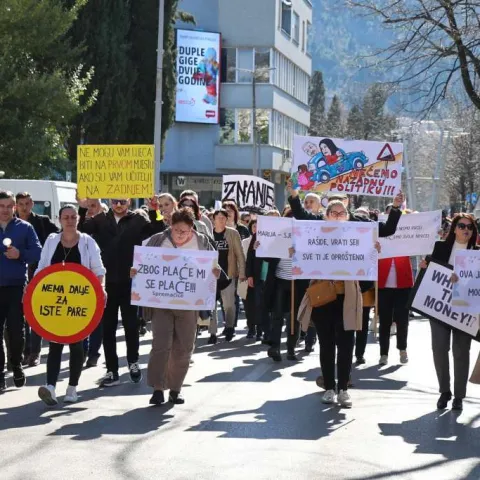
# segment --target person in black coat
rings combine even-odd
[[[113,386],[119,384],[118,371],[119,367],[116,346],[116,334],[118,323],[118,310],[121,310],[127,348],[127,359],[129,366],[131,380],[135,383],[140,382],[142,375],[138,365],[139,353],[139,333],[137,317],[137,307],[130,305],[131,286],[130,269],[133,263],[134,245],[141,245],[142,241],[166,229],[165,223],[161,220],[157,220],[156,211],[150,203],[148,207],[148,215],[144,212],[134,212],[130,210],[130,199],[110,200],[111,207],[106,213],[102,212],[95,216],[87,219],[86,200],[78,199],[80,220],[78,230],[94,237],[101,250],[102,260],[106,270],[106,284],[107,302],[102,320],[103,328],[103,341],[107,370],[107,374],[101,382],[101,386]]]
[[[471,342],[473,337],[463,331],[453,328],[447,324],[437,320],[430,320],[433,356],[439,387],[440,397],[437,403],[437,409],[446,409],[452,396],[450,385],[449,353],[451,342],[452,347],[454,370],[454,399],[452,405],[452,410],[463,410],[463,398],[465,398],[469,372],[470,350]],[[464,213],[458,213],[453,220],[446,240],[436,242],[432,254],[420,263],[420,268],[425,269],[429,262],[433,260],[453,266],[456,251],[464,249],[477,249],[476,244],[478,233],[476,222],[472,215]]]

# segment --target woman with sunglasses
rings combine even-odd
[[[61,233],[50,235],[46,240],[35,275],[48,266],[64,262],[81,264],[92,271],[103,285],[105,272],[100,253],[100,249],[94,239],[88,235],[78,231],[77,227],[79,219],[76,207],[72,205],[64,205],[59,212],[59,220],[62,228]],[[50,341],[47,362],[47,384],[39,388],[38,395],[43,402],[50,406],[57,405],[57,401],[55,389],[60,371],[62,354],[64,345]],[[69,382],[64,399],[65,403],[75,403],[78,399],[76,390],[81,373],[84,360],[83,340],[69,345],[70,353],[70,366]]]
[[[452,410],[462,410],[468,381],[470,354],[470,349],[472,338],[469,334],[453,328],[439,320],[430,320],[433,356],[439,387],[440,397],[437,403],[437,408],[441,410],[446,409],[452,396],[450,381],[449,351],[452,343],[454,373],[454,399],[452,405]],[[426,268],[431,259],[453,266],[456,252],[465,249],[477,249],[476,244],[478,233],[474,217],[470,214],[460,213],[454,217],[448,235],[444,241],[436,242],[433,253],[420,263],[420,268]]]

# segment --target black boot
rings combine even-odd
[[[269,348],[267,353],[270,358],[272,358],[273,361],[278,362],[282,361],[282,357],[279,348],[274,347],[270,347],[272,348]]]
[[[441,394],[439,399],[437,402],[437,409],[442,410],[447,408],[449,400],[450,401],[452,397],[452,396],[451,392],[445,392]]]

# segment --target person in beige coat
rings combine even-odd
[[[189,368],[191,357],[194,349],[196,334],[198,311],[190,310],[173,310],[162,308],[144,308],[144,314],[151,316],[153,339],[148,366],[147,377],[148,383],[154,390],[149,404],[159,405],[165,402],[164,391],[169,389],[169,402],[176,404],[184,404],[184,399],[181,393],[181,389]],[[169,229],[150,238],[146,246],[197,250],[214,250],[208,238],[194,230],[194,214],[190,208],[181,208],[173,212]],[[214,268],[214,274],[218,277],[220,273],[220,269]],[[138,273],[133,267],[131,273],[132,278]]]
[[[246,261],[239,233],[233,228],[227,227],[228,213],[225,209],[220,209],[215,211],[213,216],[214,222],[213,238],[215,246],[219,253],[219,265],[222,270],[222,273],[218,283],[218,287],[217,297],[221,296],[225,317],[226,328],[225,337],[227,342],[231,341],[235,335],[235,297],[238,281],[242,282],[246,280],[245,267]],[[215,308],[212,318],[209,331],[211,335],[208,343],[213,344],[217,342],[217,313]]]

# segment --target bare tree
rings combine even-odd
[[[395,83],[400,89],[404,88],[409,98],[404,103],[410,107],[427,114],[444,99],[449,91],[454,89],[457,84],[461,84],[469,99],[476,109],[480,109],[480,93],[478,89],[480,78],[480,0],[347,0],[348,4],[364,13],[378,18],[388,28],[392,30],[395,38],[390,45],[377,51],[374,56],[376,64],[392,70],[396,78]]]

